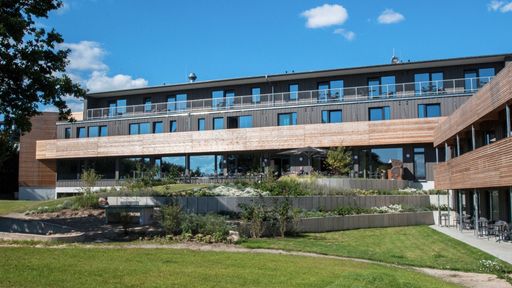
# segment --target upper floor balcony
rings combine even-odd
[[[195,100],[166,102],[162,103],[148,103],[139,105],[123,106],[114,105],[110,107],[87,109],[86,120],[163,115],[194,112],[209,112],[237,110],[263,109],[273,107],[286,107],[333,104],[353,103],[369,101],[398,100],[420,97],[435,97],[469,95],[473,94],[490,81],[494,77],[477,77],[445,80],[414,82],[393,84],[362,86],[342,88],[270,93],[240,96],[223,95],[219,98],[214,97]]]

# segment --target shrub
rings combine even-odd
[[[178,205],[171,204],[173,205],[162,206],[161,211],[161,224],[166,234],[171,235],[178,235],[182,232],[181,228],[183,217],[181,207]]]
[[[96,194],[92,193],[86,193],[88,194],[84,194],[74,197],[71,206],[71,208],[76,210],[77,209],[95,209],[99,208],[98,197]]]
[[[305,185],[296,179],[289,177],[281,177],[278,181],[271,178],[267,178],[267,179],[259,183],[255,183],[254,187],[259,190],[269,192],[270,195],[275,196],[303,196],[312,194],[310,190],[307,187],[307,185]]]
[[[181,230],[183,234],[200,235],[209,235],[213,237],[213,242],[220,242],[225,240],[229,233],[231,226],[227,222],[225,217],[219,215],[213,214],[201,215],[191,214],[183,215],[181,226]]]
[[[82,192],[87,194],[92,192],[92,188],[95,187],[97,182],[101,179],[102,175],[99,174],[93,169],[82,170],[81,179],[83,185],[81,188]]]
[[[250,233],[252,238],[258,238],[262,236],[264,228],[264,221],[266,217],[267,212],[264,207],[260,202],[255,204],[240,204],[241,212],[241,217],[243,221],[249,225]]]
[[[352,162],[352,153],[343,147],[338,147],[336,148],[332,148],[328,150],[327,155],[325,162],[329,169],[337,175],[347,175],[350,171],[350,166]]]

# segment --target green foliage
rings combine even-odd
[[[83,170],[81,176],[81,183],[82,181],[83,185],[81,188],[82,192],[86,194],[92,192],[92,188],[96,186],[96,183],[100,180],[101,180],[102,175],[95,173],[97,172],[93,169],[86,169],[88,170]]]
[[[352,153],[343,147],[335,147],[337,148],[332,148],[328,150],[327,155],[325,162],[327,166],[334,174],[339,175],[347,175],[350,171],[350,166],[352,162]]]
[[[263,181],[258,183],[254,183],[254,188],[259,190],[268,192],[272,196],[304,196],[312,194],[308,187],[296,179],[289,177],[282,177],[278,180],[274,180],[273,178],[268,178]]]
[[[98,199],[98,195],[94,193],[89,193],[87,194],[82,194],[75,197],[74,197],[72,202],[71,209],[98,209],[99,207]]]
[[[85,95],[86,91],[78,84],[73,82],[65,73],[69,51],[60,49],[58,45],[64,43],[62,36],[53,29],[49,30],[36,24],[42,18],[47,18],[50,11],[55,10],[63,5],[61,0],[26,0],[22,1],[0,1],[0,8],[0,114],[4,114],[5,133],[11,134],[19,132],[23,133],[31,130],[31,118],[38,114],[38,104],[54,105],[58,110],[61,118],[68,118],[71,112],[63,98],[69,95],[77,97]]]
[[[267,217],[268,212],[263,204],[258,202],[259,203],[247,204],[243,203],[239,205],[241,212],[241,217],[242,221],[243,221],[249,225],[250,233],[252,238],[258,238],[262,236],[264,231],[264,222]]]
[[[182,232],[181,227],[183,219],[182,211],[180,206],[172,204],[173,205],[169,205],[161,207],[161,214],[162,218],[161,220],[161,224],[166,234],[173,235],[177,235]]]
[[[212,214],[203,215],[193,214],[186,214],[183,218],[181,226],[182,233],[194,235],[209,235],[213,237],[213,242],[221,242],[225,240],[229,233],[231,226],[227,222],[225,217],[220,215]]]

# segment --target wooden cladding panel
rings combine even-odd
[[[509,64],[502,69],[490,83],[486,85],[471,97],[459,108],[443,121],[440,124],[435,130],[434,135],[434,146],[438,146],[447,140],[488,114],[502,107],[512,99],[512,65]]]
[[[477,150],[469,152],[446,162],[435,165],[434,172],[435,185],[436,189],[455,189],[484,188],[508,186],[512,186],[512,136],[492,144],[478,148]]]
[[[135,156],[196,153],[215,153],[260,150],[268,150],[287,149],[310,146],[315,147],[350,146],[389,145],[424,143],[432,143],[434,129],[443,118],[430,118],[426,119],[409,119],[369,122],[357,122],[330,124],[317,124],[275,127],[266,127],[243,129],[234,129],[155,134],[72,139],[58,139],[38,141],[36,159],[57,159],[114,156]]]
[[[44,160],[42,161],[36,160],[37,149],[36,148],[36,140],[54,139],[56,136],[56,123],[58,119],[58,113],[44,113],[41,115],[36,116],[31,120],[32,126],[32,131],[20,137],[19,168],[19,186],[28,187],[55,187],[56,183],[56,160]]]

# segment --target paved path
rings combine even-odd
[[[511,264],[512,264],[512,243],[508,242],[497,242],[493,237],[489,239],[486,237],[476,237],[473,230],[465,230],[462,232],[453,227],[441,227],[436,225],[432,225],[431,228],[451,237],[456,239],[481,250]]]

